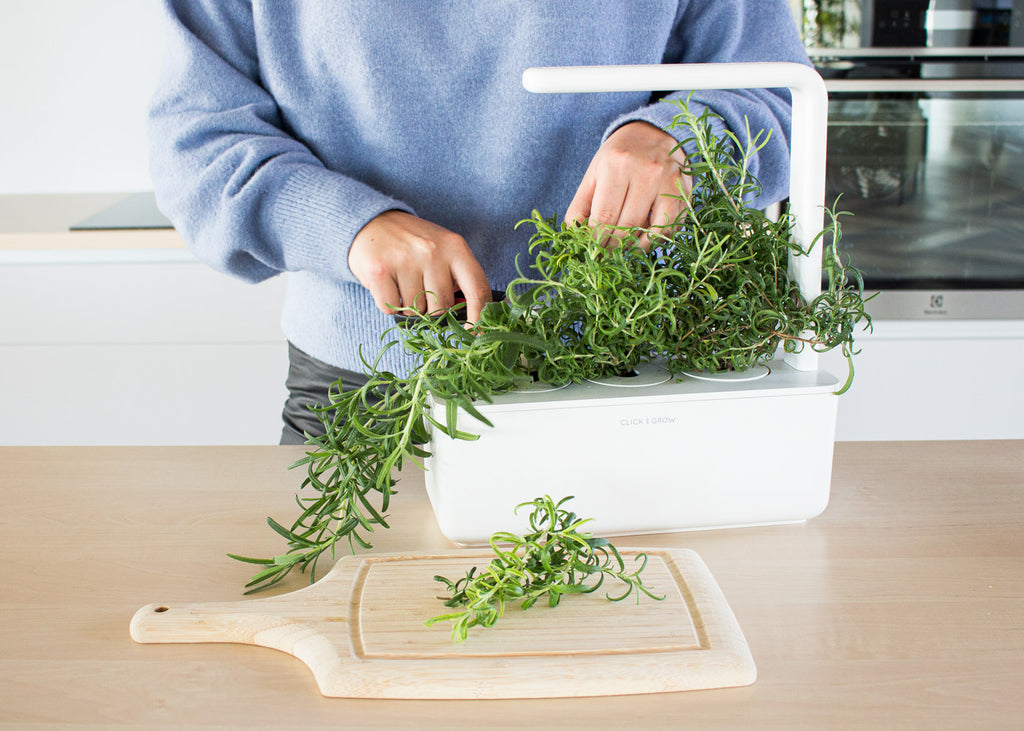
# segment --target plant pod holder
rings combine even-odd
[[[617,377],[554,388],[539,384],[474,404],[493,423],[493,428],[460,414],[459,429],[481,435],[477,441],[455,440],[434,429],[425,476],[428,494],[442,533],[453,542],[465,545],[484,544],[495,531],[525,531],[527,513],[515,514],[516,506],[546,494],[558,499],[573,495],[572,511],[594,519],[587,528],[596,535],[609,536],[795,522],[817,517],[828,504],[836,421],[839,380],[818,368],[818,355],[809,346],[746,372],[671,374],[654,364],[641,366],[632,377]],[[810,246],[823,227],[827,93],[821,77],[810,67],[791,63],[704,64],[533,68],[523,74],[524,87],[536,93],[622,92],[679,89],[789,88],[793,97],[790,204],[794,238],[809,255],[790,255],[788,271],[808,303],[821,292],[822,245]],[[445,404],[432,403],[432,416],[444,424]]]

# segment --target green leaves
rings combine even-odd
[[[641,594],[660,600],[639,578],[647,559],[643,553],[638,556],[639,567],[628,572],[620,553],[606,540],[579,530],[586,522],[562,507],[572,497],[566,497],[555,503],[549,495],[518,506],[516,512],[526,507],[532,508],[529,518],[530,532],[523,536],[502,532],[493,535],[489,542],[496,557],[484,568],[472,567],[464,577],[454,581],[442,576],[434,577],[450,591],[443,605],[458,610],[433,617],[424,622],[427,626],[450,621],[453,642],[465,642],[472,626],[491,627],[503,616],[507,602],[518,602],[523,610],[529,609],[540,599],[547,597],[549,607],[557,607],[563,595],[595,592],[609,576],[623,583],[623,592],[616,596],[605,595],[612,601],[621,601],[636,591],[638,602]]]
[[[732,134],[714,135],[714,116],[706,109],[698,118],[681,103],[673,124],[689,135],[681,144],[691,151],[685,171],[695,182],[690,204],[670,228],[624,230],[621,245],[606,247],[587,226],[561,224],[536,212],[519,224],[533,226],[529,264],[509,286],[506,300],[486,304],[478,324],[467,330],[457,307],[440,316],[407,315],[387,334],[374,361],[365,361],[368,382],[356,391],[342,392],[340,382],[330,389],[328,406],[316,410],[326,434],[307,438],[307,455],[292,466],[307,469],[297,501],[300,513],[289,528],[269,518],[267,523],[288,543],[287,552],[271,559],[238,559],[265,567],[248,584],[253,592],[274,585],[296,568],[315,579],[317,562],[341,543],[351,551],[371,548],[372,532],[383,527],[399,470],[407,457],[418,463],[429,456],[429,438],[477,439],[477,435],[458,426],[463,415],[490,426],[477,404],[537,379],[557,386],[622,373],[645,361],[662,360],[671,372],[744,370],[773,357],[781,345],[787,352],[807,347],[822,351],[840,347],[852,366],[844,391],[852,379],[853,335],[858,323],[870,328],[860,275],[837,254],[840,231],[836,208],[828,211],[832,223],[815,239],[824,245],[823,268],[828,282],[814,302],[805,302],[787,272],[789,254],[799,249],[791,240],[793,221],[788,212],[774,222],[747,202],[761,187],[748,171],[749,159],[768,139],[747,132],[747,145]],[[509,582],[509,563],[485,572],[497,602],[479,615],[479,622],[500,615],[502,603],[517,590]],[[404,378],[378,369],[382,355],[397,346],[418,358],[419,365]],[[444,404],[444,419],[432,417],[429,404]],[[654,243],[648,252],[635,244],[643,233]],[[614,548],[593,544],[593,551],[615,557]],[[567,590],[550,588],[548,595],[553,602]],[[592,565],[584,562],[573,569],[583,576]]]

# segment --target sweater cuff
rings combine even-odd
[[[342,281],[358,282],[348,265],[348,255],[354,238],[369,221],[388,210],[400,210],[416,215],[409,206],[362,183],[324,168],[307,165],[296,169],[288,178],[270,209],[269,229],[274,232],[283,254],[285,270],[305,270]]]
[[[610,124],[605,132],[602,142],[618,128],[630,122],[641,121],[651,124],[671,135],[677,142],[681,142],[693,136],[690,128],[684,124],[669,130],[672,120],[682,112],[677,105],[668,101],[660,101],[621,116]],[[711,118],[712,132],[716,137],[723,135],[726,131],[724,120],[717,116]],[[698,118],[708,106],[691,98],[686,108]],[[683,145],[683,150],[688,158],[692,158],[696,149],[694,144],[691,142]],[[685,95],[680,98],[685,101]]]

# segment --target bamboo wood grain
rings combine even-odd
[[[443,588],[432,578],[436,575],[461,576],[473,565],[483,566],[493,555],[486,551],[467,551],[449,555],[388,554],[345,558],[314,585],[289,594],[240,602],[146,605],[133,616],[130,635],[139,643],[178,643],[227,642],[264,646],[292,654],[308,666],[324,696],[362,698],[529,698],[640,694],[750,685],[757,673],[741,629],[710,572],[696,553],[682,548],[649,551],[645,579],[665,599],[610,602],[600,593],[565,597],[557,609],[538,605],[526,612],[510,605],[495,628],[475,628],[466,643],[453,643],[446,625],[424,626],[425,619],[447,611],[437,597]],[[628,565],[635,560],[640,549],[623,550]]]

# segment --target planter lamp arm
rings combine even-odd
[[[822,246],[809,247],[824,226],[825,162],[828,99],[825,84],[819,74],[809,66],[787,62],[758,62],[751,63],[666,64],[609,66],[548,67],[529,68],[523,74],[523,86],[529,91],[537,93],[572,93],[650,91],[669,89],[727,89],[788,88],[792,96],[792,111],[790,173],[790,209],[794,220],[793,238],[809,255],[789,255],[789,277],[798,284],[801,294],[808,303],[821,292]],[[785,361],[796,370],[812,371],[817,369],[817,353],[805,346],[801,352],[786,354]]]

